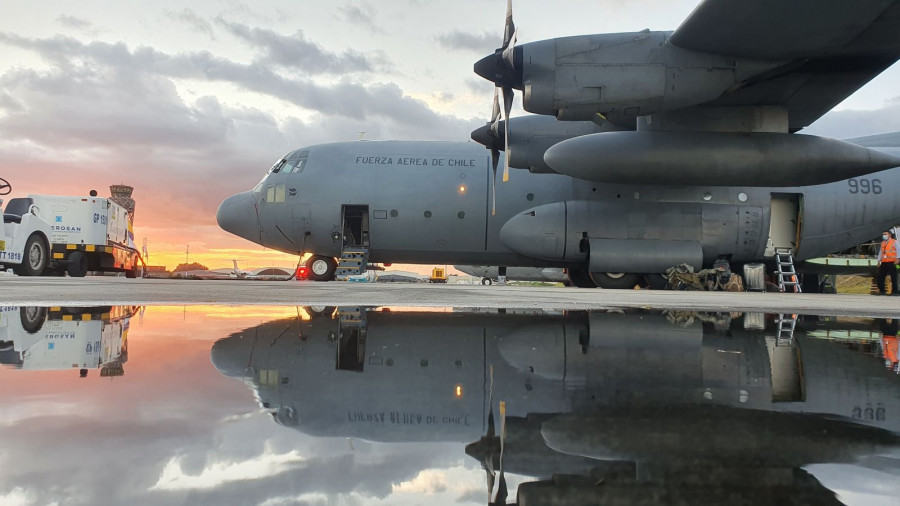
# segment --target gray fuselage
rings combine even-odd
[[[222,228],[256,243],[288,253],[339,257],[346,241],[345,211],[351,208],[364,215],[364,231],[355,240],[368,246],[370,262],[386,262],[578,267],[586,266],[589,240],[612,240],[630,255],[641,256],[644,244],[699,244],[704,265],[722,257],[739,262],[761,260],[772,255],[775,247],[792,249],[797,259],[813,258],[848,248],[871,238],[900,219],[900,205],[893,189],[900,187],[900,170],[892,169],[854,179],[822,185],[794,188],[626,185],[601,184],[557,174],[534,174],[520,169],[512,172],[509,182],[496,184],[496,214],[492,214],[490,153],[475,143],[381,141],[322,144],[293,152],[294,167],[270,171],[254,190],[230,197],[221,204],[217,218]],[[555,214],[549,229],[512,223],[501,233],[511,219],[532,216],[539,205]],[[621,248],[612,254],[622,257]]]

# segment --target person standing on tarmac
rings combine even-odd
[[[892,291],[891,295],[898,296],[898,277],[897,270],[898,250],[897,241],[893,236],[892,231],[884,231],[882,237],[882,241],[878,258],[879,263],[876,281],[879,292],[878,295],[886,295],[885,286],[885,276],[890,275]]]

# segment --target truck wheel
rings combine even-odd
[[[337,266],[336,262],[333,258],[319,255],[313,255],[308,260],[306,264],[309,275],[309,279],[316,281],[330,281],[333,279],[335,270]]]
[[[87,257],[82,251],[76,250],[68,256],[67,272],[70,277],[85,277],[88,269],[87,261]]]
[[[21,276],[39,276],[43,274],[47,267],[49,262],[49,247],[41,235],[34,233],[29,236],[25,246],[23,260],[20,265],[14,267],[15,273]]]
[[[597,287],[608,289],[632,289],[638,282],[639,278],[637,274],[623,273],[590,272],[591,279],[596,283]]]
[[[125,277],[131,279],[133,279],[137,277],[137,269],[133,267],[132,269],[127,269],[123,272],[125,272]]]
[[[39,331],[42,327],[45,320],[46,320],[48,311],[46,307],[37,307],[32,306],[28,307],[20,307],[20,318],[23,329],[29,334],[33,334]]]

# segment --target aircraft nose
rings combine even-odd
[[[260,239],[260,233],[252,192],[243,192],[227,198],[219,205],[216,218],[219,226],[224,230],[240,237],[259,243]]]
[[[246,339],[241,336],[232,336],[232,337],[221,339],[214,343],[211,349],[210,355],[211,361],[215,368],[222,374],[229,377],[241,378],[251,374],[249,359],[252,355],[252,346]]]

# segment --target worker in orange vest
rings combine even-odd
[[[895,371],[900,363],[900,344],[897,337],[898,323],[898,319],[886,320],[879,319],[882,333],[882,352],[886,367]]]
[[[879,292],[878,295],[886,295],[885,286],[885,276],[889,275],[891,279],[892,292],[891,295],[900,295],[898,292],[898,277],[897,272],[898,248],[897,241],[893,236],[892,231],[884,231],[882,237],[882,241],[878,258],[879,263],[876,281]]]

